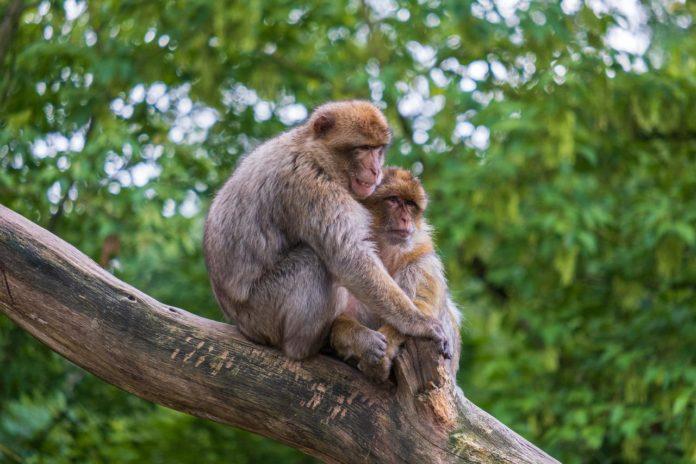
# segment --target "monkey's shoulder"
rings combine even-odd
[[[446,285],[442,262],[434,248],[432,241],[426,241],[414,246],[411,251],[403,256],[397,268],[394,273],[394,278],[405,278],[416,281],[420,280],[435,281],[441,282],[443,286]]]
[[[426,236],[420,237],[416,236],[413,244],[411,248],[401,254],[400,267],[404,267],[416,265],[424,265],[429,263],[433,258],[437,258],[432,240]]]

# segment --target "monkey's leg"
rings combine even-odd
[[[387,346],[386,355],[390,362],[395,358],[398,353],[400,348],[406,340],[405,336],[396,330],[393,326],[387,325],[383,325],[379,330],[385,337],[387,341]]]
[[[253,287],[247,304],[249,308],[245,318],[238,318],[243,333],[251,338],[281,348],[287,356],[298,360],[316,354],[324,343],[337,310],[332,303],[332,278],[324,265],[312,249],[307,246],[301,245],[290,250],[278,261],[273,269],[262,277]]]
[[[394,359],[398,353],[401,346],[405,342],[405,337],[390,325],[383,325],[378,332],[383,336],[386,341],[386,349],[383,356],[377,359],[371,358],[361,358],[358,364],[358,368],[370,378],[374,380],[382,382],[386,381],[389,377]]]

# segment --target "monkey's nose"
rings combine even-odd
[[[367,166],[369,171],[375,178],[375,182],[378,182],[381,175],[382,165],[382,160],[380,156],[380,151],[372,151],[371,155],[368,160]]]
[[[365,176],[365,181],[375,184],[379,183],[381,179],[380,180],[381,174],[381,167],[377,166],[372,163],[367,164],[362,166],[364,170]]]

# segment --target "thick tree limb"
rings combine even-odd
[[[293,362],[274,349],[260,347],[242,338],[233,326],[209,320],[161,303],[115,278],[72,246],[0,204],[0,309],[21,327],[55,351],[104,380],[145,399],[201,417],[236,426],[280,441],[329,462],[465,462],[548,463],[557,462],[468,401],[443,373],[443,365],[434,366],[420,360],[434,357],[430,343],[410,341],[396,363],[396,388],[372,386],[356,369],[324,355],[305,362]]]

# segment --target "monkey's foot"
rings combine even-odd
[[[358,369],[364,373],[371,381],[378,383],[383,383],[388,380],[391,369],[392,362],[386,355],[377,360],[361,359],[358,364]]]
[[[354,351],[359,359],[372,363],[376,363],[386,355],[388,344],[387,338],[381,333],[363,326],[360,331],[356,333],[353,341],[354,347]]]

